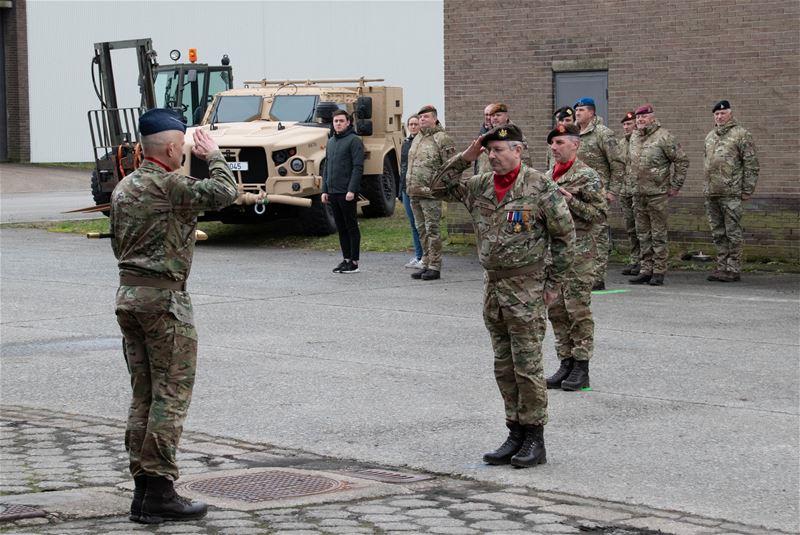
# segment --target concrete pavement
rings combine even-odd
[[[447,257],[441,282],[413,282],[402,267],[405,254],[364,254],[362,274],[333,275],[336,254],[210,243],[199,245],[190,284],[200,336],[200,371],[187,427],[191,431],[255,444],[264,443],[321,456],[446,475],[483,484],[556,493],[686,515],[719,525],[732,523],[773,531],[798,531],[798,276],[746,273],[741,284],[710,284],[698,273],[670,273],[665,288],[629,287],[614,266],[608,286],[625,292],[595,295],[596,357],[592,365],[593,392],[569,393],[551,390],[547,465],[523,471],[482,466],[479,455],[504,439],[501,405],[491,373],[491,351],[480,313],[481,271],[474,258]],[[129,393],[113,311],[116,269],[108,243],[32,230],[0,230],[2,369],[2,403],[123,421]],[[545,344],[546,372],[557,367],[549,334]]]

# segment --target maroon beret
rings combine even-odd
[[[636,109],[635,114],[635,115],[639,116],[637,115],[649,114],[654,112],[653,106],[652,105],[648,103],[643,105]]]

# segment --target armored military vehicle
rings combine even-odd
[[[322,235],[335,232],[335,223],[329,207],[320,203],[322,174],[327,140],[331,132],[332,114],[339,108],[351,113],[356,132],[362,139],[365,149],[365,165],[359,204],[365,217],[387,217],[394,212],[402,139],[402,88],[372,84],[382,79],[355,79],[319,80],[245,81],[244,88],[224,91],[216,95],[197,128],[206,129],[219,145],[237,180],[240,194],[293,196],[312,200],[310,209],[281,203],[234,205],[219,212],[203,214],[202,219],[216,219],[226,222],[255,222],[283,218],[297,218],[306,233]],[[183,173],[199,178],[208,177],[207,163],[191,155],[192,128],[187,131]]]

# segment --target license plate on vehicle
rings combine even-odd
[[[231,171],[247,171],[248,169],[248,162],[246,161],[239,161],[235,162],[228,162],[229,167]]]

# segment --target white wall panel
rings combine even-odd
[[[186,61],[188,47],[197,47],[200,62],[217,63],[224,53],[230,56],[237,88],[247,79],[332,78],[365,76],[386,78],[386,84],[403,86],[405,116],[415,111],[423,104],[432,103],[444,111],[442,0],[418,1],[253,1],[245,2],[211,1],[110,1],[27,0],[31,127],[31,159],[35,162],[92,161],[87,112],[100,107],[91,82],[90,67],[95,42],[151,37],[161,63],[169,63],[169,49],[180,48]],[[135,58],[132,51],[112,52],[120,107],[139,105]]]

